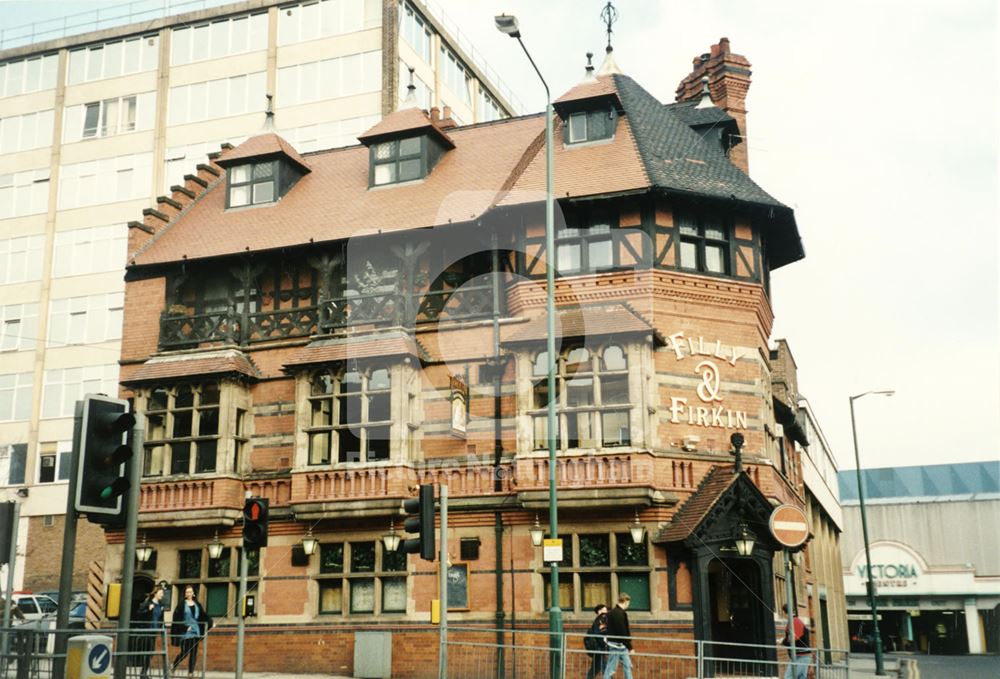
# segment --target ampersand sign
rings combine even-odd
[[[719,395],[720,383],[719,369],[712,361],[706,360],[702,360],[696,367],[695,372],[700,373],[702,378],[702,382],[697,388],[697,392],[700,399],[704,402],[723,401],[722,397]]]

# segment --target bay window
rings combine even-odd
[[[371,366],[364,369],[352,368],[337,372],[323,371],[316,373],[310,380],[307,433],[308,439],[308,465],[329,464],[334,461],[342,463],[388,460],[390,455],[391,407],[392,385],[389,367]]]

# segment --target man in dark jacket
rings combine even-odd
[[[608,651],[606,640],[608,621],[608,610],[605,604],[598,604],[594,609],[596,616],[584,639],[584,644],[592,661],[586,679],[594,679],[602,676],[607,663]]]
[[[628,618],[626,611],[630,604],[630,596],[623,592],[618,599],[618,603],[608,616],[607,643],[609,650],[608,662],[603,675],[604,679],[610,679],[615,673],[618,664],[621,662],[625,679],[632,679],[632,668],[630,655],[632,651],[631,636]]]

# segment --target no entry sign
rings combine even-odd
[[[769,526],[772,534],[777,541],[787,548],[794,548],[803,544],[808,537],[808,522],[804,513],[797,507],[785,504],[778,507],[773,511],[769,521]]]

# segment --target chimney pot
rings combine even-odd
[[[443,119],[447,119],[451,118],[452,111],[450,107],[451,106],[444,106],[443,111]]]
[[[431,107],[430,112],[430,117],[432,121],[436,122],[440,120],[440,108],[436,107]]]

